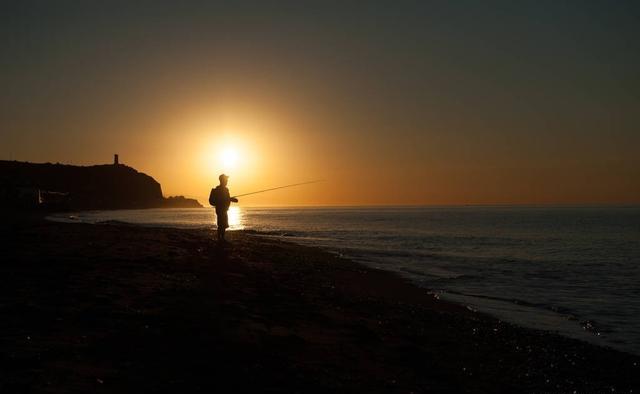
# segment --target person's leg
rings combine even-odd
[[[216,210],[217,228],[217,237],[218,241],[219,241],[223,240],[224,236],[224,225],[223,221],[222,214],[220,211]]]
[[[228,214],[226,210],[221,213],[221,218],[222,224],[221,222],[222,234],[222,240],[225,241],[226,241],[225,236],[226,230],[228,227]]]
[[[218,236],[218,240],[221,241],[225,241],[225,235],[226,229],[228,226],[228,221],[227,212],[224,210],[219,210],[221,211],[216,211],[217,218]]]

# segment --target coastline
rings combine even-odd
[[[236,391],[315,392],[557,392],[626,392],[640,388],[640,357],[542,331],[522,328],[435,298],[426,291],[390,272],[373,269],[312,247],[303,246],[245,231],[230,233],[232,244],[226,248],[217,247],[210,231],[129,226],[54,223],[38,218],[4,223],[0,305],[4,318],[1,328],[0,391],[64,392],[69,391],[131,392],[194,392],[231,387]]]

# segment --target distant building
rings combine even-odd
[[[118,154],[114,154],[114,163],[112,164],[116,165],[119,165],[119,158]]]

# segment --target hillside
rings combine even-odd
[[[84,166],[44,163],[34,163],[11,161],[0,161],[0,198],[5,208],[18,207],[25,208],[46,207],[54,209],[71,209],[75,210],[155,208],[170,205],[171,200],[163,198],[160,184],[152,177],[123,164]],[[196,200],[189,200],[192,206],[199,206]]]

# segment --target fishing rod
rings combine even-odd
[[[302,185],[316,183],[324,181],[322,180],[313,180],[315,181],[310,181],[293,184],[286,185],[267,189],[242,194],[231,197],[233,198],[242,197],[244,196],[256,194],[274,190],[276,190],[290,187]]]

